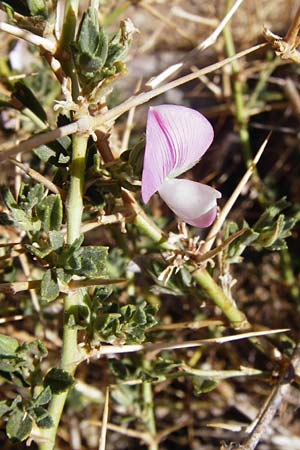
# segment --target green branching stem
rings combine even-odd
[[[196,281],[205,291],[217,306],[221,309],[223,313],[228,319],[233,327],[237,329],[244,329],[250,326],[243,312],[240,311],[232,300],[227,297],[219,285],[214,280],[205,268],[200,268],[194,271],[191,271],[193,277]],[[145,213],[141,211],[138,205],[132,205],[133,210],[134,209],[136,216],[134,221],[135,225],[156,242],[159,244],[162,249],[166,250],[166,249],[170,250],[174,249],[174,244],[170,244],[156,225],[149,218],[145,219]]]
[[[87,135],[75,135],[73,138],[73,148],[69,194],[67,202],[67,242],[70,246],[80,235],[83,207],[83,188],[85,168],[86,153],[88,137]],[[63,328],[63,346],[60,367],[72,376],[74,375],[77,365],[80,360],[79,352],[77,342],[77,329],[70,326],[66,319]],[[44,430],[43,435],[43,441],[39,446],[40,450],[53,450],[55,445],[55,439],[59,423],[68,393],[68,390],[53,396],[49,406],[49,412],[53,421],[53,427]],[[64,312],[65,320],[68,316],[68,311],[73,307],[81,303],[82,289],[76,291],[71,293],[65,297],[64,306]]]

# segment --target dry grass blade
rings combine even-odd
[[[253,46],[234,55],[234,56],[226,58],[219,62],[210,65],[197,71],[181,77],[154,89],[148,92],[144,92],[130,98],[120,105],[115,107],[102,116],[95,117],[93,126],[97,127],[105,123],[115,120],[133,107],[141,105],[162,94],[172,89],[176,88],[196,79],[200,76],[215,72],[220,69],[238,59],[255,52],[265,47],[268,44],[264,43]]]
[[[214,27],[218,26],[219,22],[218,19],[214,18],[209,18],[194,14],[188,12],[182,8],[178,6],[173,6],[172,9],[172,14],[176,16],[189,21],[205,25],[211,27],[215,28]]]
[[[13,25],[6,23],[0,22],[0,31],[10,34],[14,36],[22,39],[34,45],[36,45],[42,49],[53,54],[56,49],[56,44],[50,40],[37,35],[29,31],[21,29]]]
[[[215,43],[218,37],[222,32],[225,27],[237,10],[243,1],[244,0],[236,0],[236,1],[222,20],[218,26],[210,36],[198,46],[198,48],[201,52],[207,48]]]
[[[109,403],[109,387],[106,387],[105,394],[105,399],[103,412],[101,430],[99,444],[99,450],[105,450],[106,446],[106,437],[108,426],[107,428],[108,423]]]
[[[190,61],[194,61],[194,56],[200,52],[206,50],[209,46],[213,45],[222,31],[239,7],[243,0],[237,0],[220,23],[213,19],[213,22],[210,22],[216,24],[210,26],[216,26],[216,28],[212,34],[195,48],[186,55],[183,60],[176,64],[171,65],[171,66],[164,70],[158,75],[150,79],[145,85],[152,89],[156,88],[162,82],[173,76]],[[182,11],[181,8],[174,7],[175,11]]]
[[[222,344],[238,340],[256,337],[272,335],[289,331],[289,329],[278,329],[276,330],[256,331],[227,336],[222,337],[198,340],[178,342],[178,341],[167,343],[145,344],[119,345],[104,345],[97,349],[87,353],[86,357],[84,359],[98,358],[103,355],[109,355],[142,351],[155,351],[172,350],[204,346],[208,344]]]
[[[66,193],[60,189],[53,183],[38,172],[35,170],[16,160],[12,158],[10,160],[14,165],[18,167],[34,180],[43,185],[50,191],[56,194],[62,195],[62,199],[66,197]]]
[[[252,163],[240,181],[230,197],[224,206],[222,210],[207,236],[206,241],[202,249],[203,253],[208,252],[211,248],[217,235],[240,194],[250,178],[264,151],[269,140],[271,136],[272,132],[270,132],[259,149],[252,162]]]
[[[148,3],[143,1],[139,1],[138,5],[147,11],[152,15],[157,18],[166,25],[177,33],[191,44],[192,43],[193,45],[193,41],[190,36],[189,36],[184,32],[171,20],[167,18],[159,12]]]
[[[154,442],[152,438],[149,434],[145,432],[141,432],[134,430],[130,428],[119,426],[112,423],[107,423],[107,429],[126,436],[137,439],[145,443],[146,444],[150,445]],[[89,424],[98,426],[102,426],[102,422],[100,421],[89,420],[87,421],[82,421],[81,426],[83,427]]]
[[[5,317],[0,318],[0,324],[3,324],[9,322],[18,321],[22,320],[27,317],[29,316],[27,315],[13,315],[15,316]]]
[[[34,148],[55,140],[61,137],[63,137],[77,132],[79,127],[78,122],[74,122],[59,128],[47,132],[41,133],[14,146],[7,148],[0,148],[0,163],[4,161],[8,158],[13,156],[21,152],[31,151]]]
[[[61,286],[61,290],[64,292],[68,292],[83,287],[96,286],[116,284],[122,283],[126,283],[128,281],[124,278],[120,279],[110,279],[98,278],[94,279],[90,278],[92,279],[74,280],[70,281],[67,285]],[[0,292],[4,292],[8,294],[15,294],[19,292],[40,288],[41,282],[40,280],[22,281],[23,282],[1,283],[0,286]]]
[[[167,324],[163,324],[157,325],[147,330],[149,332],[161,330],[168,330],[173,331],[171,330],[186,329],[184,328],[191,329],[199,329],[212,326],[223,326],[225,325],[224,321],[217,319],[209,319],[205,320],[196,320],[192,321],[175,323]]]

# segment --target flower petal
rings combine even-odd
[[[208,148],[213,140],[213,128],[207,119],[197,111],[186,107],[175,105],[161,105],[149,109],[146,133],[146,145],[142,178],[142,198],[146,204],[150,198],[159,188],[167,177],[173,178],[181,174],[195,165]]]
[[[188,224],[199,227],[207,227],[213,222],[216,216],[216,199],[221,197],[221,193],[207,185],[183,179],[166,179],[159,189],[159,193],[163,199],[174,212]]]

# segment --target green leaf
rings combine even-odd
[[[280,237],[284,229],[285,221],[285,217],[282,213],[275,222],[266,230],[261,232],[258,238],[255,243],[264,247],[269,247],[273,245]]]
[[[97,10],[91,7],[84,13],[73,50],[75,63],[78,74],[82,84],[85,85],[91,80],[93,80],[93,87],[100,81],[101,73],[101,69],[105,63],[108,52],[108,39],[104,29],[99,27],[98,14]]]
[[[157,323],[154,316],[157,310],[156,306],[149,305],[144,301],[138,301],[137,304],[128,304],[121,307],[117,302],[109,302],[99,306],[99,311],[98,311],[94,321],[94,330],[97,337],[108,342],[114,342],[139,343],[144,341],[145,337],[145,329],[149,328]]]
[[[10,411],[11,411],[11,408],[8,403],[8,400],[1,400],[0,405],[0,417],[4,416],[4,415]]]
[[[13,399],[8,399],[0,401],[0,417],[4,416],[6,414],[11,411],[12,411],[18,407],[16,406],[22,402],[22,399],[20,395],[18,395]]]
[[[27,0],[28,5],[31,13],[31,15],[35,16],[36,15],[40,15],[44,17],[45,18],[47,18],[48,14],[48,9],[45,1],[43,0]]]
[[[19,345],[18,341],[14,338],[6,335],[0,334],[0,355],[15,355],[16,353],[17,348],[18,350]]]
[[[44,381],[44,386],[49,386],[50,387],[53,394],[59,394],[63,392],[64,392],[72,387],[75,381],[73,377],[67,372],[65,370],[56,368],[52,368],[47,374]]]
[[[36,339],[30,342],[26,343],[25,343],[21,346],[20,347],[20,352],[25,352],[33,356],[35,360],[37,360],[35,359],[41,360],[46,357],[48,353],[47,349],[45,345],[42,340]]]
[[[62,204],[61,197],[57,194],[50,194],[41,201],[37,208],[37,213],[40,220],[42,221],[43,229],[47,232],[51,230],[59,230],[61,226],[62,222],[63,209]]]
[[[10,417],[6,425],[6,430],[7,434],[10,439],[15,439],[19,441],[25,440],[30,434],[32,427],[33,422],[31,418],[28,413],[23,410],[17,409]]]
[[[64,246],[64,237],[62,233],[54,230],[49,232],[49,239],[51,247],[54,250],[58,250]]]
[[[138,400],[136,391],[130,386],[123,385],[119,385],[114,387],[111,389],[111,396],[114,401],[120,405],[127,408],[133,406],[133,405],[137,406],[137,402]]]
[[[121,314],[111,312],[113,313],[99,314],[95,321],[95,330],[96,336],[107,342],[112,343],[114,342],[116,338],[121,336],[120,331],[120,320]]]
[[[69,328],[85,329],[88,325],[89,321],[88,320],[90,313],[90,312],[89,308],[85,305],[75,305],[68,308],[68,309],[65,314],[65,320]]]
[[[11,192],[8,187],[3,186],[1,190],[1,191],[3,198],[4,201],[6,205],[9,209],[13,209],[17,207],[17,203]]]
[[[24,200],[28,203],[28,210],[29,208],[31,209],[37,205],[41,202],[44,196],[44,188],[42,184],[37,184],[30,188]],[[25,187],[25,185],[22,186]]]
[[[51,400],[52,396],[51,390],[50,386],[47,386],[46,388],[42,390],[42,391],[34,400],[34,405],[37,406],[41,406],[46,404]]]
[[[0,371],[8,373],[10,373],[18,371],[23,362],[24,364],[24,359],[16,356],[8,355],[0,355]]]
[[[197,377],[193,377],[193,385],[196,395],[207,393],[215,389],[217,385],[217,382],[213,380],[203,380],[203,378]]]
[[[41,283],[41,297],[43,301],[50,302],[54,300],[58,297],[60,291],[58,286],[56,274],[54,269],[48,269],[44,274]]]
[[[250,228],[248,224],[244,222],[241,228],[248,228],[246,232],[242,234],[239,238],[235,239],[228,247],[226,250],[227,254],[227,260],[232,263],[239,260],[237,258],[244,252],[245,248],[252,244],[256,242],[257,238],[259,237],[259,233]],[[228,222],[226,226],[225,234],[224,239],[228,238],[232,234],[238,231],[239,227],[233,222]]]
[[[70,273],[66,273],[63,268],[57,268],[56,271],[57,279],[58,279],[60,283],[64,284],[68,284],[72,278],[72,274]]]
[[[29,16],[30,14],[30,10],[29,8],[26,0],[6,0],[0,3],[2,3],[8,5],[16,12],[25,16]]]
[[[13,96],[26,108],[30,110],[39,118],[44,122],[48,121],[47,120],[47,115],[43,108],[41,104],[29,87],[28,87],[22,82],[17,82],[14,86],[14,91]]]
[[[4,400],[0,401],[0,417],[4,416],[6,413],[11,411],[11,406],[9,405],[9,401],[7,400]]]
[[[50,428],[52,425],[53,427],[53,422],[52,418],[49,413],[46,409],[40,406],[36,407],[34,407],[32,411],[35,417],[36,424],[41,428]]]
[[[79,256],[81,265],[77,272],[78,275],[82,275],[88,277],[97,277],[101,276],[105,272],[107,255],[108,255],[108,248],[100,246],[86,246],[80,248]]]
[[[26,249],[30,252],[30,254],[37,257],[41,259],[43,259],[51,253],[52,253],[53,250],[51,246],[47,245],[46,247],[36,247],[35,245],[31,245],[27,244],[26,246],[25,244]]]
[[[43,186],[38,184],[33,187],[34,188],[29,188],[28,185],[22,184],[20,191],[18,204],[11,193],[9,189],[6,188],[2,189],[3,200],[10,211],[10,215],[16,227],[28,233],[32,232],[35,233],[39,231],[41,226],[41,223],[39,219],[33,216],[32,210],[39,202],[43,193]]]
[[[278,214],[291,205],[286,199],[287,198],[283,197],[271,205],[272,206],[267,207],[263,214],[260,217],[253,227],[256,231],[261,230],[266,227],[271,226],[272,226],[273,222],[273,220]]]
[[[15,223],[18,228],[23,231],[28,232],[36,232],[40,230],[41,223],[42,222],[33,220],[27,212],[19,208],[16,208],[12,210],[12,216]]]
[[[56,155],[56,152],[52,149],[49,147],[45,145],[42,145],[38,147],[33,149],[33,151],[36,155],[40,159],[45,162],[47,162],[51,159],[54,159]]]

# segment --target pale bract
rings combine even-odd
[[[207,227],[215,220],[217,209],[217,198],[221,197],[221,193],[209,186],[189,180],[176,178],[195,165],[210,146],[214,135],[213,128],[207,119],[197,111],[186,107],[175,105],[162,105],[149,108],[146,132],[146,144],[142,177],[142,198],[145,204],[157,190],[167,204],[182,220],[191,225],[199,227]]]

